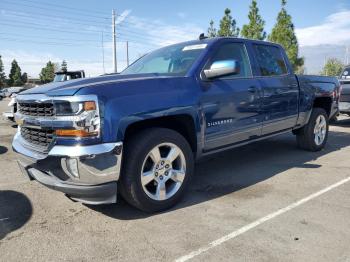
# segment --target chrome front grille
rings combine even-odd
[[[31,116],[54,116],[54,108],[53,103],[48,102],[42,103],[23,102],[19,102],[18,104],[19,106],[18,110],[20,114]]]
[[[44,130],[32,128],[25,127],[21,127],[20,131],[23,138],[24,139],[31,144],[35,146],[39,146],[41,147],[48,148],[54,138],[54,130]]]

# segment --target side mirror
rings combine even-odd
[[[238,74],[240,73],[240,69],[239,62],[236,60],[220,60],[222,61],[217,61],[212,64],[210,68],[211,69],[204,70],[204,73],[207,78],[210,79],[223,76]]]

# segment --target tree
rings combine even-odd
[[[21,79],[24,84],[27,83],[28,79],[28,74],[25,72],[24,72],[21,77]]]
[[[55,75],[55,71],[56,67],[55,64],[50,61],[49,61],[44,68],[42,68],[40,75],[40,79],[42,83],[48,83],[53,81]]]
[[[217,30],[214,26],[214,22],[212,19],[210,22],[210,25],[208,29],[208,37],[211,38],[216,37],[217,35]]]
[[[217,33],[219,35],[217,36],[226,37],[230,36],[237,37],[239,34],[240,30],[236,25],[236,20],[232,18],[231,14],[231,10],[228,8],[226,8],[224,12],[226,13],[224,15],[220,22],[220,28]]]
[[[252,2],[250,6],[250,10],[248,16],[249,20],[249,24],[244,25],[242,29],[241,34],[244,38],[260,40],[265,40],[266,36],[266,32],[264,30],[265,22],[262,18],[259,13],[259,7],[258,9],[256,0],[252,0]]]
[[[331,59],[328,59],[322,70],[321,75],[330,76],[340,76],[344,67],[344,65],[339,59],[333,58],[329,58]]]
[[[16,60],[14,59],[11,64],[10,75],[9,73],[8,85],[10,86],[14,86],[12,85],[18,86],[23,84],[21,80],[21,69],[18,64]],[[16,81],[16,85],[15,83]]]
[[[21,86],[23,85],[21,71],[20,67],[17,67],[15,72],[13,76],[13,86]]]
[[[0,88],[1,88],[5,87],[6,81],[6,75],[4,71],[4,68],[1,56],[0,57]]]
[[[62,71],[66,72],[68,68],[67,69],[67,64],[66,60],[63,60],[61,66],[61,71]]]
[[[304,64],[304,59],[299,57],[299,50],[298,41],[295,33],[294,26],[292,22],[292,17],[287,13],[286,8],[287,0],[282,0],[282,8],[278,15],[276,24],[272,30],[271,34],[268,36],[268,40],[282,45],[285,49],[293,67],[295,71]]]

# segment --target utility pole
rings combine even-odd
[[[103,74],[105,74],[105,65],[104,50],[104,39],[103,30],[102,32],[102,40],[101,38],[102,42],[102,62],[103,70]]]
[[[116,18],[115,11],[113,8],[112,13],[112,27],[113,45],[113,67],[114,73],[117,73],[117,60],[116,43]]]
[[[129,45],[127,40],[126,43],[126,49],[127,63],[127,67],[129,67]]]
[[[350,50],[350,46],[347,46],[346,49],[346,62],[345,60],[347,66],[348,64],[349,66],[349,60]]]

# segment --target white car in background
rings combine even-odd
[[[11,121],[14,121],[14,114],[16,113],[17,109],[17,105],[16,98],[17,94],[13,93],[15,94],[12,94],[10,98],[11,98],[9,103],[8,106],[10,109],[10,111],[7,111],[3,113],[3,117]]]

